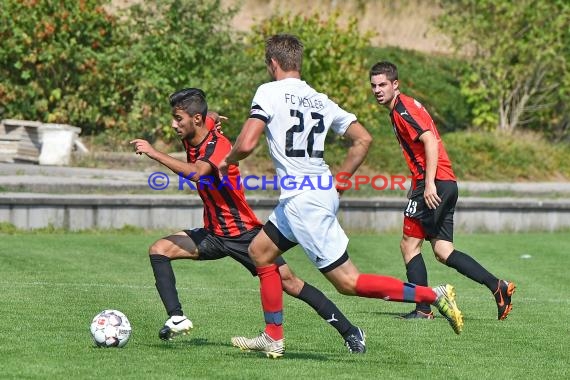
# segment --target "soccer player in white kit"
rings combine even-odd
[[[371,136],[357,120],[356,116],[344,110],[324,94],[318,92],[301,79],[303,44],[296,36],[279,33],[266,39],[265,58],[268,72],[273,81],[259,86],[253,99],[249,117],[228,156],[219,166],[221,173],[231,164],[236,164],[252,152],[264,131],[281,187],[279,202],[261,231],[249,245],[249,254],[255,264],[260,281],[260,292],[266,327],[256,338],[232,337],[232,344],[245,350],[263,351],[269,357],[276,358],[284,355],[283,312],[282,286],[275,260],[279,255],[298,244],[303,247],[308,257],[341,294],[409,303],[425,302],[434,305],[448,321],[458,335],[462,330],[463,318],[455,302],[455,291],[451,285],[443,285],[433,288],[418,286],[391,277],[372,274],[361,274],[349,258],[347,251],[348,239],[336,217],[339,205],[339,192],[332,180],[333,176],[323,157],[325,137],[329,129],[353,142],[338,172],[353,174],[364,160],[372,140]],[[362,352],[365,346],[365,334],[360,328],[345,339],[347,347]]]

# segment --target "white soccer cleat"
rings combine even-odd
[[[164,325],[159,332],[160,339],[165,340],[171,340],[175,337],[179,335],[187,335],[193,327],[192,322],[185,316],[172,316],[166,321]]]
[[[285,351],[284,346],[284,339],[276,340],[273,339],[263,331],[259,336],[254,338],[238,337],[234,337],[230,340],[235,347],[238,347],[243,350],[247,350],[260,351],[265,353],[267,357],[272,358],[278,358],[283,356]]]

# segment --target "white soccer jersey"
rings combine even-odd
[[[281,198],[288,197],[310,189],[309,186],[299,186],[309,178],[316,187],[315,177],[331,176],[329,168],[323,158],[325,137],[330,127],[338,135],[343,135],[351,123],[357,120],[355,115],[344,110],[325,95],[316,91],[304,81],[294,78],[289,78],[281,80],[265,83],[258,88],[252,102],[250,117],[260,119],[266,123],[265,131],[270,153],[281,185]],[[331,183],[332,177],[323,182],[319,182],[324,185]]]

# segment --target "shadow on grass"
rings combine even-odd
[[[399,318],[407,313],[406,311],[398,312],[394,312],[376,311],[371,311],[364,313],[367,314],[379,315],[388,316],[392,316],[396,318]]]
[[[498,322],[495,314],[486,314],[484,315],[480,314],[466,313],[462,310],[464,321],[492,322],[490,323]],[[434,320],[418,319],[405,319],[401,317],[407,313],[405,312],[391,312],[373,311],[369,311],[362,314],[368,314],[382,316],[391,316],[397,319],[404,321],[432,321]],[[434,308],[432,310],[435,320],[445,320],[443,316]]]
[[[311,353],[301,352],[296,352],[286,351],[284,357],[276,360],[290,359],[325,362],[331,360],[330,358],[322,354]],[[242,359],[263,359],[268,360],[264,353],[260,352],[250,351],[242,351],[235,347],[228,345],[233,351],[231,355],[233,358],[238,356]]]
[[[166,350],[179,349],[185,349],[190,346],[193,347],[203,347],[207,346],[226,347],[228,348],[227,355],[234,356],[240,356],[240,358],[253,359],[265,358],[265,354],[261,352],[249,351],[243,351],[228,343],[216,341],[210,341],[204,338],[182,339],[177,340],[165,341],[147,344],[145,346]],[[291,359],[295,359],[317,361],[326,361],[330,360],[326,355],[320,354],[301,352],[296,352],[286,351],[286,358]]]
[[[189,346],[197,347],[204,346],[223,346],[228,344],[222,344],[218,342],[211,342],[204,338],[199,338],[185,339],[184,337],[180,337],[169,341],[158,341],[151,343],[145,344],[145,346],[158,348],[161,349],[174,349],[185,348]]]

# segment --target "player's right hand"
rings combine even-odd
[[[144,153],[148,155],[152,153],[154,149],[151,144],[147,141],[143,139],[135,139],[131,141],[130,140],[129,144],[134,145],[135,151],[135,153],[141,155]]]
[[[441,198],[439,197],[437,193],[437,189],[435,183],[426,181],[426,183],[424,193],[424,197],[426,204],[427,205],[429,209],[436,209],[439,205],[441,202]]]

